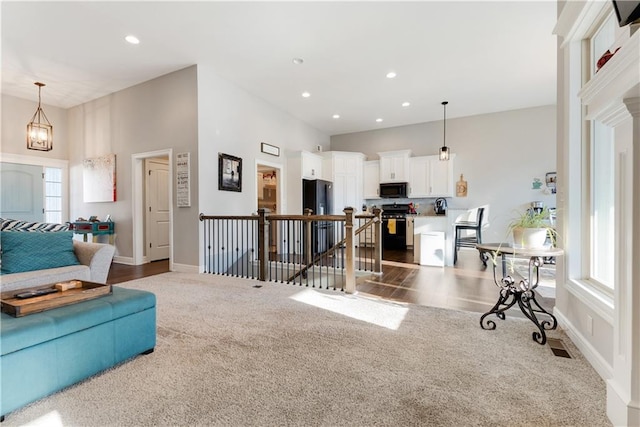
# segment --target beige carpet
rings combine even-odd
[[[294,286],[207,275],[168,273],[122,284],[120,286],[154,291],[158,298],[158,341],[155,353],[139,357],[7,416],[4,427],[31,423],[52,426],[250,425],[279,426],[408,426],[610,426],[605,414],[605,384],[562,333],[554,330],[551,335],[565,340],[574,359],[555,357],[549,347],[539,345],[530,338],[534,328],[529,321],[508,316],[493,332],[480,329],[479,314],[382,302],[332,291],[319,292]]]

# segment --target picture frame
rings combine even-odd
[[[101,202],[113,202],[117,201],[116,181],[116,154],[108,154],[102,156],[83,160],[83,200],[86,203]]]
[[[279,156],[280,154],[280,148],[276,146],[263,142],[261,144],[261,152],[275,156]]]
[[[552,194],[556,194],[556,188],[557,176],[556,172],[547,172],[545,176],[545,181],[546,187],[550,190]]]
[[[219,153],[219,183],[218,190],[227,191],[242,192],[242,159],[238,157],[226,154]]]

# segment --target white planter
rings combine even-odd
[[[513,229],[514,246],[518,248],[537,249],[545,247],[545,243],[547,236],[547,228],[525,228],[517,227]]]

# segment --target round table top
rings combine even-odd
[[[553,247],[535,248],[523,248],[515,247],[511,244],[507,243],[481,243],[476,245],[476,248],[480,250],[508,254],[533,257],[539,256],[540,257],[550,257],[561,256],[564,250]]]

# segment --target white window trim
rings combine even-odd
[[[599,315],[603,320],[612,325],[614,321],[614,296],[604,292],[588,280],[576,279],[569,279],[565,284],[567,290],[589,308]]]

